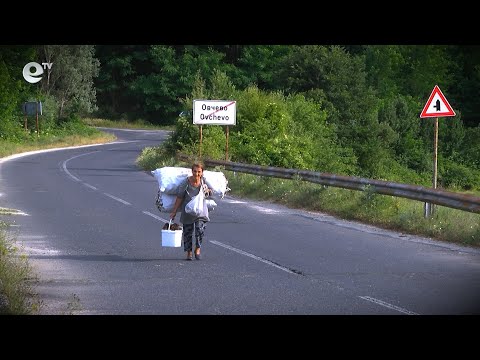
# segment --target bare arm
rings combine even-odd
[[[170,215],[170,219],[174,219],[179,208],[182,202],[183,198],[177,196],[175,202],[173,209]]]

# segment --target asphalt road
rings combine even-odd
[[[119,140],[114,143],[30,154],[0,161],[0,206],[19,209],[24,214],[2,216],[12,224],[11,230],[38,275],[37,291],[43,301],[42,314],[103,314],[188,315],[192,314],[255,315],[447,315],[480,313],[480,251],[431,240],[383,230],[317,213],[295,210],[264,202],[249,201],[228,195],[223,199],[216,198],[218,208],[211,212],[202,252],[203,260],[187,262],[182,248],[161,247],[161,228],[168,219],[168,213],[159,213],[154,202],[158,185],[152,175],[138,168],[134,162],[144,147],[159,145],[169,134],[163,131],[105,130],[114,132]]]

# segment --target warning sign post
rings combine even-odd
[[[438,117],[443,117],[456,116],[454,111],[441,91],[439,87],[436,84],[420,115],[421,118],[435,117],[434,128],[434,143],[433,166],[433,188],[437,189],[437,175],[438,141]],[[425,203],[424,208],[424,213],[425,217],[433,216],[433,204]]]
[[[436,84],[420,116],[421,118],[434,117],[441,117],[456,116],[454,111],[441,91],[439,87]]]

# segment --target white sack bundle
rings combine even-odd
[[[212,190],[214,194],[222,197],[223,198],[226,193],[231,189],[228,186],[228,181],[223,173],[218,171],[210,171],[206,170],[202,173],[207,183]]]
[[[176,194],[177,189],[181,182],[188,176],[192,175],[191,169],[182,167],[162,167],[150,172],[156,179],[159,185],[159,190],[163,193],[172,195]],[[225,176],[222,172],[205,170],[203,173],[205,180],[210,189],[212,189],[214,195],[222,196],[222,199],[228,190],[229,192],[228,182]]]
[[[162,193],[171,194],[176,194],[177,189],[182,180],[186,177],[192,175],[191,169],[179,167],[162,167],[150,172],[156,179],[159,185],[159,189]]]
[[[159,198],[159,205],[158,209],[161,211],[170,212],[172,212],[175,204],[176,199],[176,195],[172,195],[161,192],[160,191]]]

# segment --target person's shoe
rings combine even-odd
[[[187,256],[186,260],[190,261],[193,260],[192,251],[187,251]]]
[[[195,256],[196,260],[200,260],[201,258],[200,252],[200,248],[197,248],[195,251]]]

